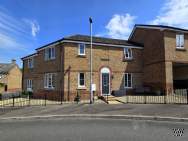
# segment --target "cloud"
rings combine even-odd
[[[131,31],[134,24],[134,21],[136,17],[135,16],[131,16],[131,15],[127,13],[125,14],[120,14],[122,15],[117,14],[113,15],[113,16],[105,27],[107,31],[106,34],[110,37],[114,38],[127,39]]]
[[[16,41],[15,39],[11,37],[4,34],[1,34],[0,32],[0,48],[3,49],[7,49],[8,46],[8,49],[25,50],[24,46]]]
[[[160,24],[165,25],[178,26],[184,28],[188,28],[188,0],[166,0],[165,4],[163,6],[160,11],[161,11],[159,15],[153,20],[148,23],[152,24]]]
[[[40,31],[40,27],[37,21],[35,20],[24,19],[25,22],[30,25],[31,31],[31,35],[34,37],[36,37],[37,33]]]
[[[20,50],[24,50],[26,51],[29,47],[30,42],[33,42],[34,39],[33,39],[39,31],[39,26],[36,20],[34,20],[29,24],[24,21],[21,19],[16,18],[6,9],[1,6],[0,7],[0,49],[6,50],[8,51],[9,49]],[[32,32],[32,36],[31,34]],[[29,22],[29,19],[28,20]]]
[[[35,37],[37,33],[38,33],[39,29],[38,23],[36,22],[32,25],[29,24],[24,21],[23,22],[23,18],[17,18],[13,16],[13,15],[9,10],[4,8],[5,7],[0,6],[0,62],[8,62],[13,58],[17,59],[20,66],[21,66],[21,62],[20,58],[32,52],[33,52],[33,46],[37,45],[36,44],[36,38],[35,38],[34,39],[33,34]]]

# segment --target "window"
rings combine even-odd
[[[46,48],[45,51],[45,60],[50,60],[55,59],[55,47],[49,47],[51,48]]]
[[[29,79],[27,79],[27,91],[32,91],[33,87],[33,80]]]
[[[54,89],[55,87],[55,73],[46,73],[44,76],[44,88],[50,89]]]
[[[78,54],[79,55],[85,55],[85,44],[81,43],[80,45],[79,43]]]
[[[127,59],[132,59],[132,49],[130,48],[124,48],[124,58]]]
[[[34,60],[33,58],[29,58],[28,61],[28,68],[33,68],[34,64],[33,66]]]
[[[177,34],[176,37],[176,48],[184,48],[184,34]]]
[[[124,87],[127,88],[132,88],[132,74],[130,73],[125,73],[124,76]]]
[[[78,87],[85,87],[85,74],[83,73],[79,73],[78,76]]]

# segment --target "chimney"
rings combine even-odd
[[[12,58],[11,63],[16,64],[16,60],[14,58],[13,60]]]

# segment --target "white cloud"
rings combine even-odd
[[[31,29],[32,27],[32,35],[35,37],[38,32],[39,32],[40,28],[38,23],[36,22],[32,22]]]
[[[6,50],[9,51],[9,49],[20,50],[20,49],[24,50],[28,49],[30,45],[27,45],[34,40],[34,38],[39,31],[39,26],[36,20],[34,20],[29,24],[24,21],[14,17],[8,10],[0,6],[0,49]],[[29,22],[29,19],[28,20]]]
[[[113,15],[113,16],[108,23],[105,28],[106,28],[107,32],[105,33],[110,37],[114,38],[127,39],[127,38],[129,35],[131,31],[134,24],[134,21],[136,17],[135,16],[131,16],[131,15],[127,13],[125,14],[120,14],[122,15],[117,14]]]
[[[1,34],[0,32],[0,49],[10,49],[8,50],[12,49],[21,50],[26,50],[25,46],[23,44],[19,43],[13,38],[4,34]]]
[[[24,19],[25,22],[30,25],[31,31],[31,35],[34,37],[36,37],[37,33],[40,31],[40,27],[37,21],[35,20]]]
[[[166,0],[165,4],[164,5],[161,9],[161,11],[159,15],[153,20],[149,23],[152,24],[160,24],[165,25],[178,26],[184,28],[188,28],[188,0]]]
[[[4,8],[5,7],[0,6],[0,62],[9,62],[12,58],[17,59],[17,61],[21,67],[21,62],[20,58],[32,52],[33,52],[33,46],[35,46],[36,40],[31,34],[32,29],[30,24],[25,23],[22,19],[17,18],[12,15],[9,10]],[[35,28],[35,24],[34,24],[33,28],[33,32],[36,36],[36,29],[38,32],[38,27]]]

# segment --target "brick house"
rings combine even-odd
[[[22,85],[22,73],[15,60],[14,61],[13,59],[11,63],[0,63],[0,93],[6,92],[21,91]]]
[[[128,40],[110,39],[109,38],[93,37],[93,83],[96,84],[96,90],[95,94],[99,96],[109,95],[113,92],[117,92],[123,94],[133,94],[139,91],[145,92],[145,86],[147,91],[151,91],[157,93],[164,91],[166,93],[173,90],[173,87],[177,87],[182,86],[179,84],[186,82],[186,69],[188,69],[185,62],[188,62],[188,57],[186,49],[188,48],[188,39],[187,30],[166,26],[136,25],[135,26]],[[90,37],[83,35],[73,35],[51,43],[36,49],[36,53],[22,58],[23,62],[23,80],[22,84],[24,90],[32,90],[37,97],[45,93],[52,95],[62,96],[63,100],[73,100],[79,90],[82,99],[89,99],[89,87],[90,81],[89,77],[90,69],[89,65],[90,53]]]
[[[144,61],[143,68],[143,81],[144,85],[150,86],[154,91],[159,90],[164,90],[166,94],[170,94],[174,89],[179,88],[188,88],[188,51],[188,30],[174,27],[167,26],[153,25],[135,25],[135,26],[129,38],[129,41],[138,43],[143,44],[144,48],[143,49],[143,63]]]

